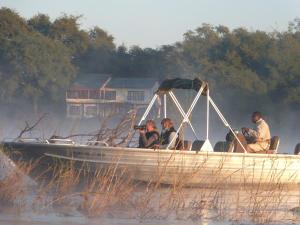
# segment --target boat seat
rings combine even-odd
[[[295,148],[294,153],[296,155],[300,155],[300,143],[298,143]]]
[[[228,142],[220,141],[216,143],[214,147],[214,152],[233,152],[234,146],[232,142]]]
[[[184,140],[183,143],[183,150],[188,151],[190,151],[192,147],[192,142],[187,140]]]
[[[192,145],[191,148],[192,151],[200,151],[200,150],[203,145],[205,141],[203,140],[195,140]]]
[[[273,136],[270,141],[270,147],[268,151],[269,154],[277,154],[277,153],[279,146],[280,142],[280,138],[277,136]]]

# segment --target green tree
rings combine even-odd
[[[80,68],[81,72],[92,73],[111,73],[112,58],[114,54],[115,49],[114,38],[99,27],[95,27],[89,31],[89,44],[87,50],[82,54],[79,57],[74,63]]]
[[[60,41],[66,46],[70,49],[72,56],[76,58],[77,57],[81,54],[83,54],[87,49],[89,45],[89,37],[88,32],[85,31],[81,29],[80,28],[78,20],[80,19],[80,16],[71,16],[63,15],[63,16],[59,18],[54,21],[51,27],[49,36],[53,39],[57,41]]]
[[[89,34],[90,46],[95,49],[102,48],[115,49],[114,39],[112,35],[110,35],[106,32],[97,26],[95,27],[89,31]]]
[[[0,35],[0,71],[1,99],[5,102],[12,102],[18,100],[29,100],[32,104],[36,112],[40,103],[46,101],[57,101],[62,97],[61,92],[68,86],[75,75],[76,70],[71,61],[71,56],[68,50],[62,43],[54,41],[44,36],[40,33],[32,30],[28,27],[26,21],[13,11],[3,7],[0,11],[0,26],[1,30]]]
[[[29,27],[37,31],[46,36],[49,36],[50,29],[52,24],[48,15],[42,14],[37,14],[37,15],[31,18],[27,21]]]

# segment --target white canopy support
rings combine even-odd
[[[194,99],[190,107],[187,112],[188,113],[184,113],[181,106],[180,105],[175,96],[171,91],[169,92],[171,97],[176,105],[183,116],[184,117],[177,131],[176,130],[176,134],[168,145],[167,148],[168,150],[173,143],[176,139],[178,135],[180,130],[185,122],[189,123],[191,126],[192,128],[192,126],[189,120],[189,117],[193,110],[202,93],[204,89],[204,86],[201,86],[201,87]],[[178,105],[175,103],[176,100],[177,101]],[[176,99],[175,101],[174,100],[175,99]],[[174,97],[176,98],[173,98]]]
[[[206,139],[203,145],[200,150],[201,151],[213,151],[212,145],[211,144],[209,140],[209,123],[210,103],[226,127],[228,127],[244,151],[244,153],[247,153],[246,149],[238,138],[236,134],[212,99],[209,94],[209,90],[207,88],[207,116]],[[168,150],[171,145],[173,144],[176,139],[184,123],[188,123],[190,126],[196,138],[199,139],[196,133],[194,128],[191,123],[189,119],[189,117],[191,114],[204,89],[204,84],[199,90],[186,114],[176,97],[172,91],[169,91],[169,94],[179,111],[183,117],[183,119],[175,135],[167,147]],[[139,123],[137,124],[139,125],[145,120],[154,104],[158,97],[160,97],[156,93],[151,100],[148,106]],[[164,118],[168,117],[167,116],[166,101],[167,97],[165,93],[164,96]]]
[[[158,97],[158,96],[159,95],[155,94],[149,104],[139,123],[138,124],[138,125],[142,125],[141,124],[147,117],[153,105]]]
[[[208,97],[209,101],[222,121],[226,127],[228,127],[240,145],[244,151],[244,153],[248,153],[247,152],[245,148],[239,139],[234,131],[220,111],[214,102],[211,97]]]
[[[209,107],[209,100],[210,98],[209,93],[209,88],[207,91],[207,110],[206,115],[207,113],[206,128],[206,139],[200,150],[201,151],[207,151],[212,152],[213,150],[213,148],[209,140],[209,112],[210,114]]]
[[[207,90],[207,119],[206,123],[207,127],[206,134],[206,140],[208,140],[209,136],[209,112],[210,114],[209,107],[209,98],[210,98],[209,94],[209,90]]]
[[[183,117],[183,119],[182,123],[187,122],[190,126],[193,132],[194,136],[198,139],[199,139],[197,134],[195,130],[188,117],[186,119],[186,114],[183,109],[178,100],[172,91],[170,91],[169,94],[171,97],[173,101],[177,107],[179,111]]]

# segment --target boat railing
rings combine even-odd
[[[50,144],[61,144],[74,145],[76,144],[73,140],[69,139],[62,139],[58,138],[54,138],[52,139],[47,139],[47,142]]]
[[[38,138],[20,137],[22,138],[6,138],[2,141],[5,142],[14,142],[27,143],[44,144],[59,144],[70,145],[74,145],[77,143],[71,139],[57,138],[52,138],[48,139]]]
[[[32,143],[48,143],[48,141],[44,139],[38,138],[27,138],[21,137],[23,138],[19,138],[11,139],[16,142],[20,142],[25,143],[23,142],[27,143],[29,142]],[[7,142],[7,139],[6,140]]]
[[[93,141],[91,140],[87,142],[87,145],[102,145],[106,147],[110,146],[109,145],[107,142],[103,141]]]

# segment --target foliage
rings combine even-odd
[[[47,15],[39,14],[27,20],[21,17],[15,12],[7,8],[0,8],[0,101],[12,103],[21,98],[28,99],[35,105],[46,99],[53,103],[63,101],[65,89],[76,79],[76,74],[105,73],[115,76],[154,77],[158,79],[163,79],[169,77],[193,77],[198,76],[210,82],[211,88],[222,92],[215,92],[219,101],[224,103],[226,99],[232,98],[241,103],[240,108],[246,111],[253,108],[252,102],[259,109],[270,105],[274,108],[280,106],[300,109],[300,19],[296,19],[290,23],[286,31],[278,32],[250,31],[244,28],[239,28],[232,30],[225,26],[215,26],[204,24],[197,28],[184,34],[184,40],[173,45],[162,46],[156,49],[150,48],[143,49],[138,46],[127,47],[123,45],[119,46],[115,45],[113,36],[97,26],[89,30],[80,29],[80,16],[63,15],[52,22]]]
[[[65,46],[61,43],[52,40],[38,32],[30,30],[27,22],[10,9],[2,8],[0,12],[0,67],[1,75],[0,79],[1,91],[1,100],[12,103],[19,100],[30,100],[36,110],[39,101],[43,99],[55,101],[59,100],[59,97],[63,94],[62,90],[67,87],[74,77],[76,70],[74,66],[71,62],[71,55]]]

